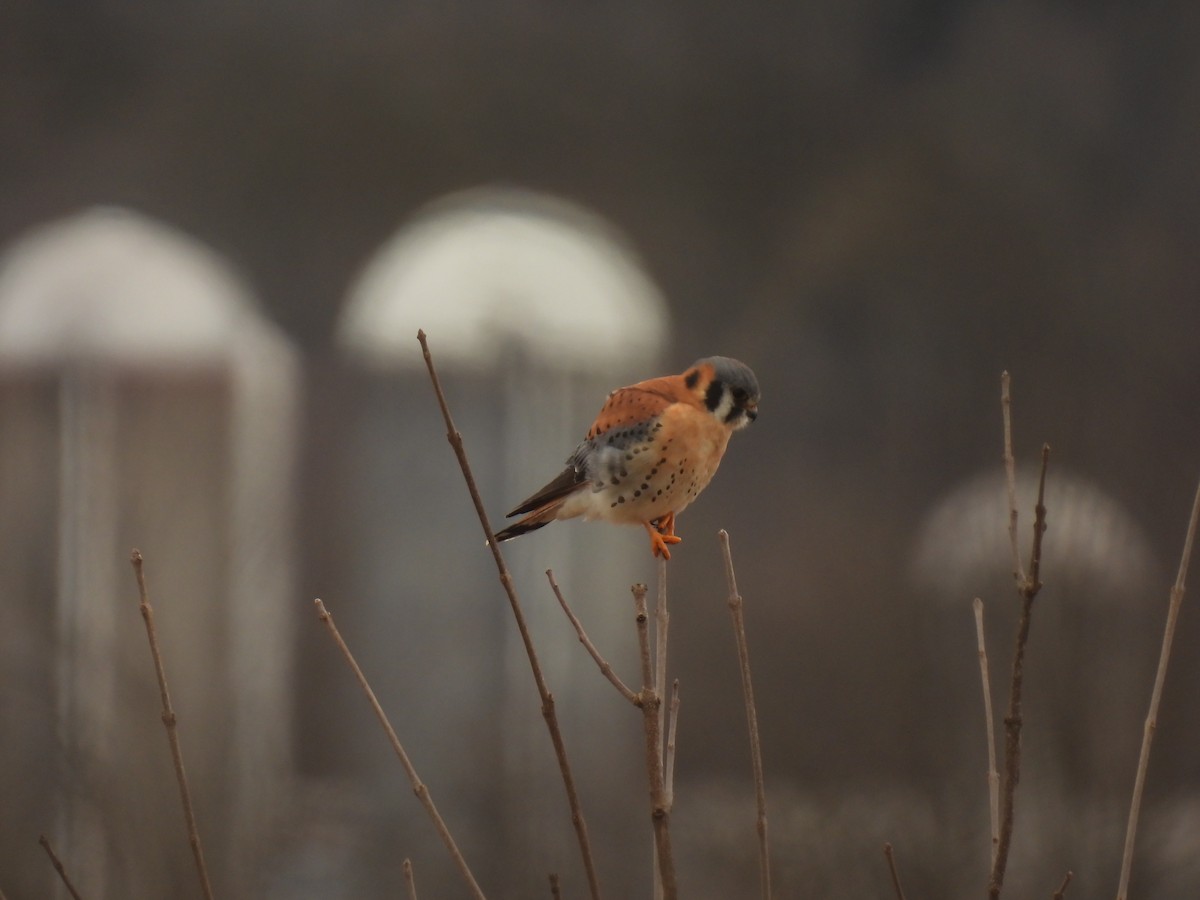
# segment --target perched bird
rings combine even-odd
[[[507,515],[524,517],[496,534],[497,541],[506,541],[557,520],[579,517],[623,524],[641,524],[649,533],[653,555],[670,559],[669,545],[682,541],[674,532],[675,519],[709,483],[717,469],[732,434],[755,420],[761,391],[752,369],[734,359],[717,356],[699,360],[682,374],[651,379],[612,392],[588,432],[557,477]]]

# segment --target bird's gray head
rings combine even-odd
[[[698,360],[684,376],[696,390],[702,391],[706,408],[721,421],[735,430],[744,427],[756,419],[760,393],[758,382],[752,370],[742,362],[728,357],[716,356]]]

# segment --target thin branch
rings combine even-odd
[[[554,576],[553,571],[548,569],[546,573],[552,590],[560,605],[575,629],[579,640],[599,667],[600,671],[631,704],[637,706],[639,702],[637,694],[626,685],[615,672],[612,667],[601,655],[586,633],[580,621],[568,605]]]
[[[436,370],[424,331],[419,329],[417,336],[431,381],[447,430],[447,438],[456,456],[497,568],[500,582],[508,598],[529,662],[542,705],[541,710],[550,735],[564,784],[591,896],[595,900],[600,898],[599,881],[592,855],[586,822],[567,756],[565,744],[557,718],[554,699],[546,683],[512,578],[497,542],[467,458],[461,434],[456,429]]]
[[[1012,571],[1014,579],[1019,583],[1025,582],[1025,575],[1021,563],[1018,543],[1018,515],[1016,497],[1015,472],[1015,461],[1012,442],[1010,378],[1009,372],[1003,371],[1001,377],[1001,398],[1003,422],[1003,460],[1006,474],[1009,514],[1009,530],[1012,558]]]
[[[1024,656],[1030,630],[1033,602],[1042,585],[1039,579],[1042,548],[1042,537],[1046,529],[1046,510],[1044,502],[1045,482],[1050,450],[1050,446],[1044,443],[1035,514],[1034,534],[1029,577],[1017,584],[1021,602],[1021,609],[1015,645],[1008,711],[1004,720],[1006,736],[1005,751],[1005,769],[1001,802],[1001,813],[999,839],[989,882],[989,895],[992,900],[999,900],[1011,843],[1015,811],[1015,792],[1020,778],[1021,749],[1023,670]]]
[[[1200,514],[1200,487],[1198,487],[1191,512],[1176,580],[1170,594],[1168,613],[1162,644],[1139,756],[1123,854],[1117,896],[1119,900],[1126,900],[1132,859],[1150,751],[1157,723],[1158,710],[1171,654],[1176,625],[1186,588],[1186,578]]]
[[[405,883],[408,900],[418,900],[412,863],[410,859],[405,858],[402,863],[402,871]]]
[[[757,805],[757,827],[759,850],[761,894],[764,900],[768,900],[772,895],[769,854],[768,825],[760,738],[749,663],[748,644],[744,627],[743,600],[737,589],[728,533],[723,529],[718,532],[722,551],[729,594],[728,604],[731,615],[739,662],[748,727]]]
[[[1068,870],[1064,878],[1059,887],[1052,896],[1052,900],[1063,900],[1067,888],[1073,878],[1073,872]]]
[[[659,731],[659,709],[662,703],[654,688],[654,677],[650,645],[646,597],[647,589],[644,584],[635,584],[632,589],[634,598],[642,674],[642,687],[639,704],[643,712],[646,764],[649,782],[649,795],[655,843],[658,879],[665,900],[676,900],[678,892],[669,826],[670,822],[670,809],[667,802],[662,751],[662,737]]]
[[[892,845],[889,843],[884,843],[884,853],[887,860],[894,890],[896,894],[897,900],[905,900],[905,896],[902,887]]]
[[[988,756],[987,780],[989,791],[989,800],[991,847],[991,862],[994,866],[999,840],[999,775],[997,766],[994,721],[988,663],[985,640],[982,599],[976,598],[973,603],[977,638],[977,648],[982,684]]]
[[[46,836],[43,834],[39,836],[39,842],[45,851],[57,873],[74,900],[81,900],[80,895],[70,880],[64,866],[57,856],[52,848],[50,843]]]
[[[656,645],[654,661],[654,683],[656,696],[661,700],[666,697],[669,621],[667,585],[667,559],[663,557],[658,560],[658,586],[656,608]],[[658,716],[659,756],[664,757],[664,742],[666,735],[666,704],[660,702]]]
[[[1021,587],[1022,592],[1035,596],[1042,586],[1039,576],[1042,553],[1042,546],[1043,536],[1046,530],[1046,509],[1044,504],[1046,475],[1051,447],[1047,444],[1043,444],[1041,453],[1042,457],[1035,514],[1034,532],[1028,581]]]
[[[202,846],[186,776],[181,745],[178,734],[177,717],[172,707],[163,663],[157,639],[152,608],[149,602],[144,573],[144,562],[141,552],[136,548],[131,551],[131,561],[139,593],[141,614],[144,620],[159,687],[162,706],[161,717],[166,730],[179,789],[188,837],[204,897],[208,900],[212,900],[213,894],[204,858]]]
[[[673,808],[673,800],[674,776],[676,752],[676,740],[680,700],[679,679],[673,680],[668,723],[665,760],[665,784],[668,808]]]
[[[656,737],[656,756],[663,768],[663,781],[664,785],[663,804],[668,811],[672,808],[671,795],[666,772],[664,742],[666,738],[666,677],[669,623],[666,556],[658,560],[658,587],[656,607],[654,670],[654,691],[659,701]],[[653,900],[663,900],[663,882],[658,868],[656,851],[655,859]]]
[[[314,601],[319,616],[356,678],[384,731],[396,755],[409,778],[413,791],[428,814],[460,873],[474,897],[481,900],[484,896],[468,865],[436,807],[427,787],[421,780],[369,683],[320,598]]]
[[[559,876],[555,873],[549,873],[549,881],[552,900],[561,900],[561,894]]]

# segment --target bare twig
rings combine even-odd
[[[567,756],[565,744],[557,718],[554,699],[546,683],[512,578],[497,542],[469,464],[461,434],[456,429],[436,370],[424,331],[419,329],[417,336],[431,381],[447,430],[447,438],[456,456],[497,568],[500,581],[509,601],[526,652],[541,701],[541,711],[549,732],[561,773],[592,899],[599,900],[600,894],[599,881],[592,855],[586,822]]]
[[[159,648],[154,622],[153,611],[149,602],[144,573],[144,562],[141,552],[136,548],[131,551],[131,563],[134,570],[140,598],[140,611],[144,620],[161,696],[162,710],[161,717],[166,730],[181,798],[188,836],[202,891],[206,900],[212,900],[213,894],[204,858],[202,846],[186,776],[181,745],[178,734],[177,719],[171,703],[164,666]]]
[[[549,873],[549,881],[552,900],[561,900],[561,894],[559,876],[555,873]]]
[[[717,532],[722,550],[729,594],[728,599],[739,660],[748,727],[757,805],[757,829],[759,845],[760,879],[762,898],[771,898],[768,826],[760,739],[751,676],[743,613],[743,600],[737,589],[728,533],[723,529]]]
[[[436,829],[473,896],[481,900],[484,896],[468,865],[436,807],[428,789],[420,778],[365,676],[322,601],[318,598],[314,602],[319,616],[356,678],[384,731],[396,755],[409,778],[413,791],[430,817]]]
[[[1186,578],[1200,514],[1200,488],[1198,488],[1191,512],[1176,580],[1170,594],[1168,612],[1159,659],[1137,767],[1124,847],[1117,894],[1118,900],[1126,900],[1137,828],[1150,751],[1157,723],[1158,712],[1167,671],[1178,617],[1186,588]]]
[[[1063,880],[1058,888],[1052,896],[1052,900],[1063,900],[1066,890],[1070,883],[1073,877],[1073,872],[1068,870]]]
[[[668,723],[665,760],[665,784],[668,808],[673,808],[673,793],[678,713],[680,704],[679,679],[673,680]]]
[[[405,883],[408,900],[418,900],[412,863],[410,859],[405,858],[402,863],[402,871]]]
[[[81,900],[80,895],[70,880],[64,866],[55,853],[47,837],[44,834],[39,836],[39,842],[45,851],[57,873],[74,900]]]
[[[580,621],[575,615],[567,603],[555,578],[552,570],[547,570],[546,574],[553,592],[559,603],[575,629],[579,640],[587,650],[597,664],[601,672],[626,699],[634,705],[638,705],[638,695],[626,685],[615,672],[612,667],[601,655],[586,633]]]
[[[664,796],[664,806],[669,812],[672,807],[670,783],[665,767],[664,742],[666,738],[666,677],[669,623],[666,556],[658,560],[658,586],[656,610],[654,668],[654,691],[659,701],[656,737],[657,742],[656,755],[663,768]],[[663,881],[658,866],[657,851],[655,857],[653,900],[663,900]]]
[[[902,887],[892,845],[889,843],[884,843],[884,853],[887,860],[894,890],[896,894],[897,900],[905,900],[905,896]]]
[[[1015,472],[1015,461],[1012,442],[1010,376],[1006,370],[1001,376],[1001,401],[1002,407],[1004,443],[1003,459],[1005,468],[1008,494],[1009,518],[1009,530],[1012,558],[1012,571],[1014,579],[1020,584],[1026,580],[1020,559],[1017,525],[1018,521],[1018,513],[1016,499]]]
[[[656,645],[654,661],[654,679],[655,693],[661,702],[666,696],[669,622],[667,583],[667,559],[663,557],[658,560],[658,587],[656,609]],[[666,704],[660,702],[658,716],[659,756],[663,757],[664,751],[663,742],[666,736]]]
[[[1046,529],[1046,509],[1044,503],[1045,482],[1050,450],[1049,444],[1044,444],[1035,514],[1034,533],[1029,575],[1017,584],[1021,602],[1021,609],[1015,645],[1008,711],[1004,720],[1006,737],[1005,750],[1005,768],[1002,794],[999,838],[989,882],[989,897],[994,900],[1000,897],[1011,842],[1015,810],[1015,792],[1020,778],[1021,749],[1023,670],[1024,655],[1030,628],[1033,602],[1042,585],[1039,577],[1042,549],[1042,537]]]
[[[985,641],[982,599],[976,598],[973,603],[977,640],[977,648],[982,684],[988,756],[988,764],[987,779],[989,791],[989,800],[991,847],[991,862],[994,866],[999,840],[999,775],[997,767],[994,722],[986,645]]]
[[[642,687],[639,704],[643,712],[651,816],[654,832],[658,878],[665,900],[676,900],[678,893],[670,833],[670,809],[667,802],[662,751],[662,737],[659,731],[659,709],[663,700],[655,691],[650,644],[646,598],[647,589],[644,584],[635,584],[632,590],[634,598],[642,674]]]

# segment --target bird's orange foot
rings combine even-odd
[[[661,524],[657,526],[647,521],[644,525],[650,537],[652,553],[655,558],[660,556],[665,560],[669,560],[671,556],[668,545],[680,543],[683,539],[673,534],[673,527],[669,533],[663,533]],[[670,524],[673,526],[673,515]]]

